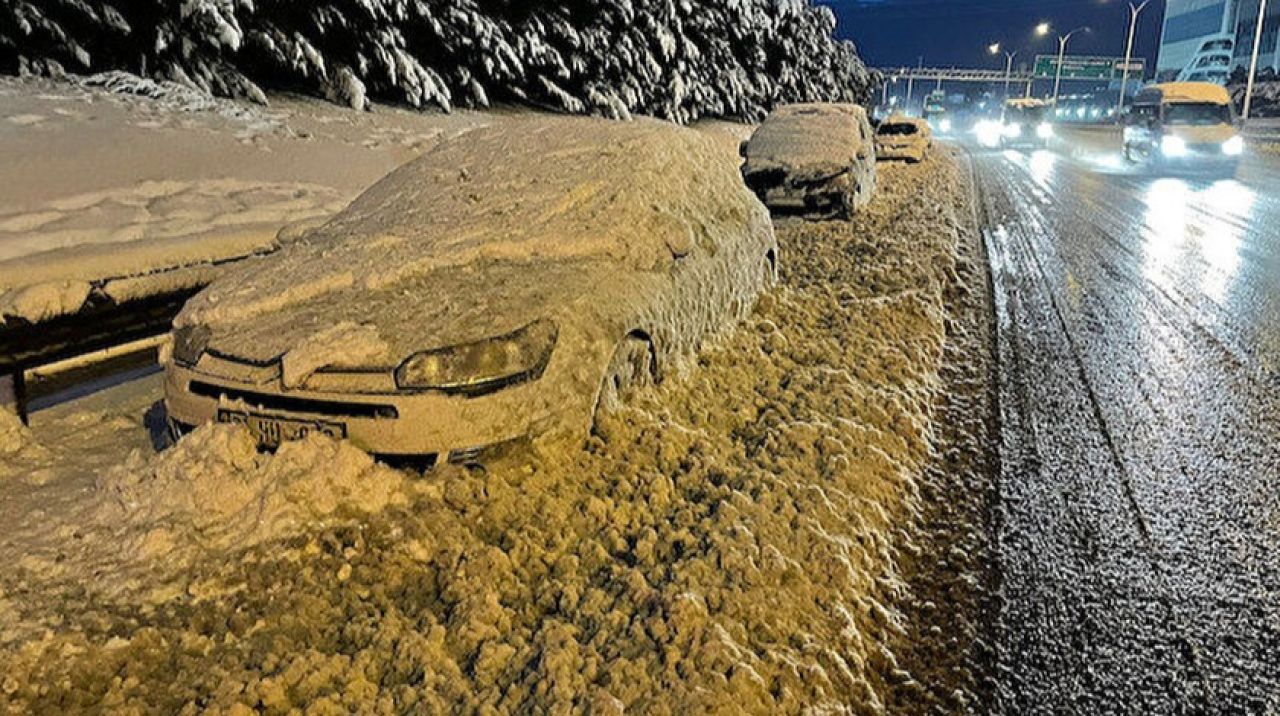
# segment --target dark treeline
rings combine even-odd
[[[802,101],[866,101],[873,80],[850,43],[833,39],[834,15],[806,0],[566,0],[557,3],[520,0],[92,0],[11,0],[0,4],[0,71],[22,74],[89,73],[119,69],[156,79],[175,81],[215,95],[265,101],[264,88],[301,91],[360,108],[371,98],[427,108],[484,107],[493,102],[523,102],[569,112],[624,117],[637,112],[685,122],[704,116],[757,119],[776,103]]]

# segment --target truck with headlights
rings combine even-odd
[[[774,282],[778,249],[768,211],[740,180],[737,158],[711,135],[654,120],[619,122],[588,118],[532,117],[502,123],[449,139],[383,178],[330,220],[274,254],[237,265],[188,302],[176,319],[165,365],[165,405],[175,434],[210,421],[243,425],[265,448],[316,433],[343,438],[373,454],[425,464],[481,462],[517,443],[585,441],[600,416],[623,403],[630,391],[687,362],[702,340],[747,315],[761,291]]]
[[[1054,134],[1053,127],[1049,120],[1049,105],[1045,101],[1031,98],[1006,100],[1000,124],[999,144],[1001,148],[1022,148],[1041,149],[1046,148]]]
[[[1244,141],[1229,93],[1224,87],[1209,83],[1186,82],[1158,84],[1143,89],[1136,94],[1124,118],[1123,137],[1123,154],[1128,161],[1170,171],[1205,171],[1234,176],[1245,149]]]

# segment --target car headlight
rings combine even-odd
[[[1020,124],[1009,124],[1004,127],[1003,131],[1006,137],[1015,138],[1022,136],[1022,128]]]
[[[1174,157],[1185,156],[1188,152],[1187,144],[1182,138],[1175,136],[1165,136],[1161,142],[1161,151],[1165,156]]]
[[[1053,127],[1048,123],[1041,123],[1037,128],[1037,136],[1042,139],[1050,139],[1053,135]]]
[[[206,325],[189,325],[177,329],[173,334],[172,351],[172,359],[176,364],[186,367],[194,367],[205,350],[211,337],[211,331]]]
[[[422,352],[411,356],[395,370],[396,385],[403,389],[427,389],[459,394],[474,395],[495,391],[509,385],[538,378],[548,363],[557,337],[556,325],[546,320],[539,320],[505,335],[480,341]]]
[[[1238,135],[1228,140],[1222,144],[1222,151],[1224,155],[1231,156],[1239,156],[1243,154],[1245,146],[1244,139]]]
[[[939,128],[941,132],[946,133],[951,132],[952,128],[952,124],[951,120],[947,119],[942,119],[939,123]]]

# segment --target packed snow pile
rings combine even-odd
[[[134,560],[172,558],[172,551],[192,547],[225,551],[292,534],[309,525],[337,516],[374,513],[393,505],[407,504],[410,493],[405,475],[377,463],[356,447],[319,436],[285,444],[275,454],[260,454],[252,437],[240,426],[214,424],[201,427],[170,450],[153,456],[136,450],[124,464],[112,468],[98,478],[96,489],[101,503],[92,526],[112,531],[124,556]]]
[[[0,4],[0,70],[15,73],[60,74],[123,70],[192,87],[210,94],[266,101],[262,88],[302,88],[333,101],[363,109],[371,96],[423,107],[488,106],[491,101],[523,101],[576,113],[590,112],[618,118],[639,112],[685,122],[706,115],[758,119],[773,103],[817,100],[862,101],[868,96],[872,79],[850,43],[834,40],[835,15],[807,0],[688,0],[593,0],[577,3],[520,3],[473,0],[325,0],[303,4],[281,0],[151,0],[116,4],[101,0],[17,0]]]
[[[917,549],[910,538],[919,509],[918,481],[931,454],[932,418],[960,233],[966,226],[964,181],[952,153],[940,152],[919,166],[886,167],[877,200],[851,222],[785,223],[778,228],[783,254],[781,286],[762,298],[746,325],[702,350],[695,374],[672,377],[603,421],[587,450],[494,464],[482,472],[447,466],[421,477],[422,492],[378,514],[189,565],[181,595],[143,609],[101,599],[91,581],[52,595],[41,591],[38,575],[19,568],[0,576],[0,595],[24,621],[52,610],[50,635],[0,654],[6,697],[21,709],[42,710],[76,704],[145,711],[209,710],[443,712],[880,713],[888,695],[913,684],[897,657],[904,631],[900,561]],[[343,446],[316,440],[283,449],[273,458],[254,454],[230,429],[207,429],[169,455],[137,461],[104,483],[118,513],[138,525],[175,525],[157,541],[252,523],[262,511],[245,499],[302,483],[318,488],[335,469],[360,479],[339,481],[351,491],[382,469],[341,456]],[[178,485],[189,482],[228,486],[207,517]],[[304,502],[285,511],[293,520],[324,512]]]
[[[37,206],[0,213],[0,323],[12,317],[35,322],[77,311],[89,299],[123,302],[140,296],[203,285],[218,271],[214,265],[277,249],[281,228],[326,217],[341,209],[340,193],[327,187],[283,182],[266,183],[221,179],[201,181],[144,181],[134,186],[65,197]]]
[[[33,449],[37,447],[29,430],[14,413],[4,407],[0,407],[0,458],[11,459],[25,451]]]

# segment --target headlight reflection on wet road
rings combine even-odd
[[[1246,226],[1242,219],[1248,217],[1256,200],[1256,194],[1246,186],[1234,180],[1219,181],[1207,186],[1195,186],[1181,179],[1166,178],[1153,181],[1145,193],[1146,211],[1143,242],[1143,272],[1147,279],[1164,286],[1193,282],[1211,299],[1220,304],[1224,303],[1231,283],[1240,268],[1240,252]]]

